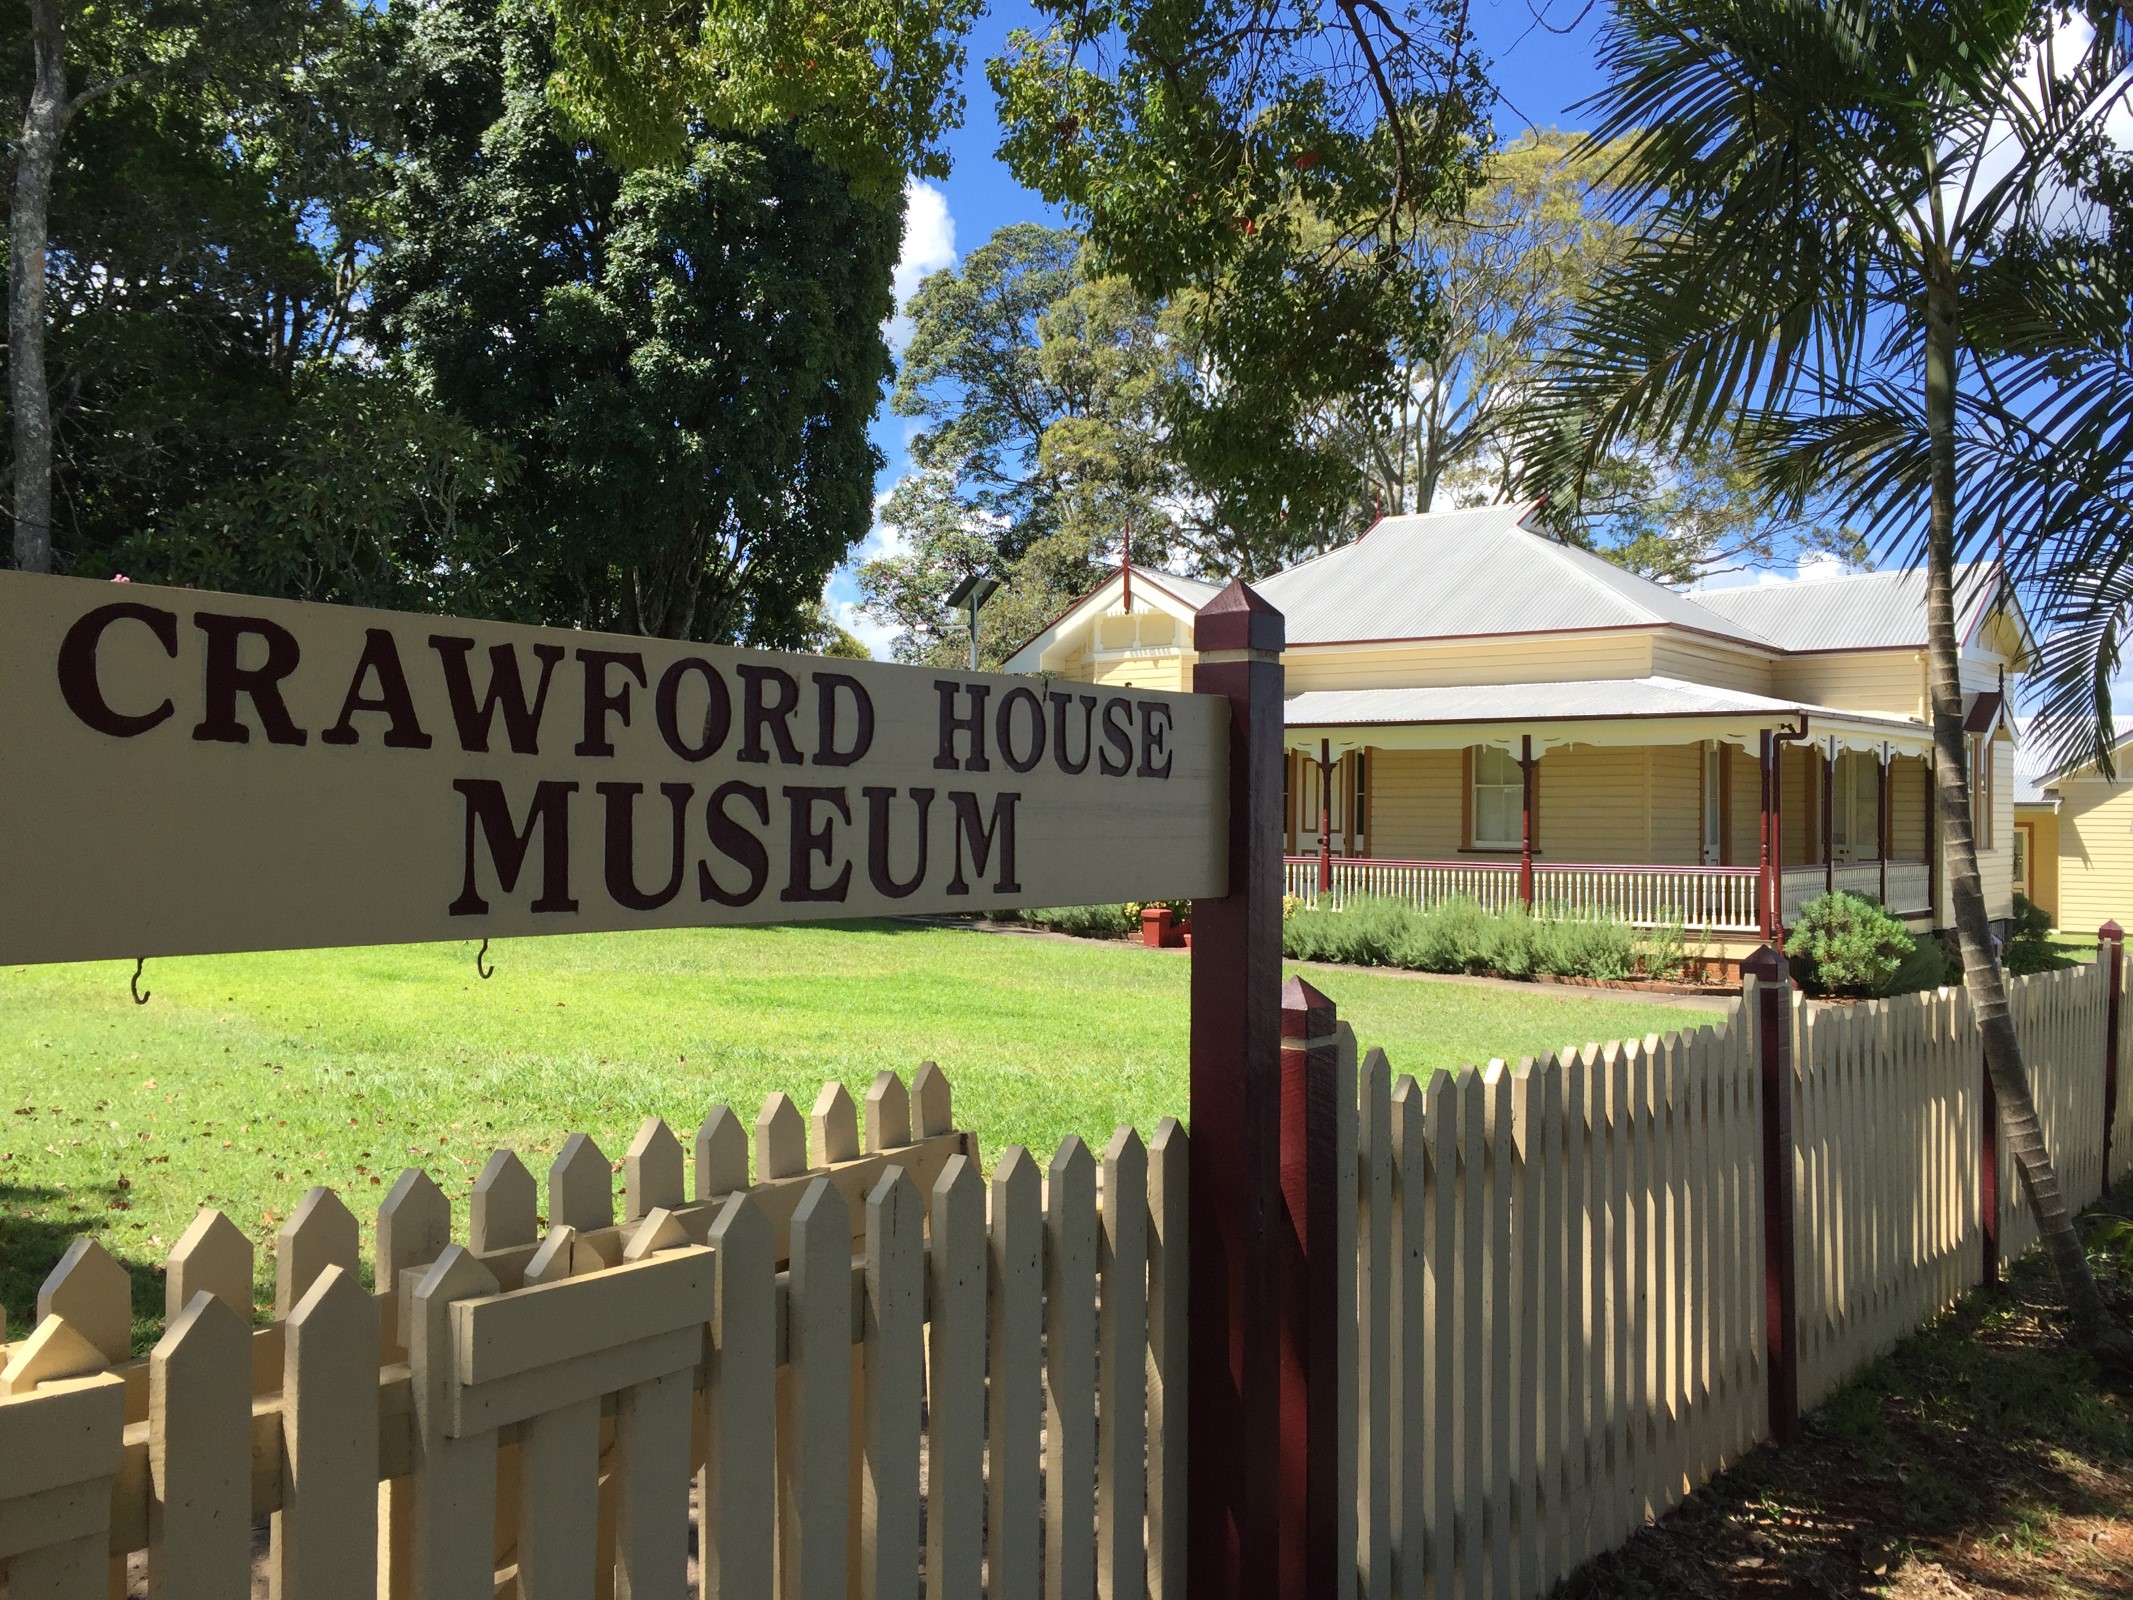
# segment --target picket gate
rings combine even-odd
[[[1070,1137],[1045,1173],[1017,1146],[984,1178],[974,1138],[953,1128],[948,1081],[928,1062],[910,1087],[884,1072],[868,1092],[863,1149],[854,1101],[828,1085],[807,1119],[780,1094],[755,1119],[752,1185],[747,1132],[730,1108],[714,1107],[696,1133],[693,1201],[681,1145],[663,1121],[647,1119],[625,1157],[625,1218],[615,1221],[610,1162],[586,1135],[567,1138],[547,1173],[545,1219],[532,1176],[514,1153],[499,1150],[473,1184],[464,1243],[453,1240],[450,1202],[423,1172],[404,1172],[379,1211],[373,1293],[361,1287],[357,1222],[330,1188],[314,1188],[275,1239],[275,1321],[252,1328],[252,1243],[219,1212],[203,1211],[170,1260],[168,1329],[147,1358],[132,1358],[129,1280],[98,1244],[78,1240],[46,1282],[36,1329],[0,1353],[0,1564],[10,1600],[123,1594],[130,1577],[159,1595],[232,1597],[250,1592],[254,1522],[269,1518],[267,1579],[288,1600],[381,1596],[683,1596],[693,1544],[706,1594],[794,1599],[1091,1593],[1118,1600],[1182,1593],[1181,1459],[1163,1424],[1181,1411],[1186,1133],[1167,1119],[1149,1143],[1122,1128],[1099,1157]]]

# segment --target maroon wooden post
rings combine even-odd
[[[1924,770],[1923,823],[1924,850],[1928,869],[1928,896],[1929,928],[1936,929],[1943,926],[1939,919],[1940,865],[1941,854],[1937,834],[1937,802],[1935,773],[1932,758],[1921,758]]]
[[[1759,937],[1767,942],[1773,938],[1777,916],[1773,879],[1773,826],[1774,748],[1771,729],[1761,731],[1759,754],[1759,767],[1761,780],[1758,888]]]
[[[1282,988],[1281,1105],[1281,1185],[1285,1216],[1283,1269],[1279,1285],[1281,1464],[1280,1594],[1287,1600],[1332,1594],[1339,1555],[1339,1312],[1340,1308],[1339,1217],[1341,1171],[1336,1121],[1339,1086],[1335,1004],[1300,978],[1290,978]]]
[[[1332,764],[1329,739],[1321,739],[1320,776],[1321,801],[1319,829],[1321,838],[1319,872],[1319,888],[1321,895],[1329,894],[1332,887],[1332,875],[1330,841],[1330,796],[1332,781]]]
[[[1979,1196],[1981,1239],[1981,1284],[1988,1288],[1996,1287],[2000,1280],[1999,1219],[1999,1143],[2000,1125],[1996,1093],[1988,1064],[1981,1050],[1980,1060],[1982,1084],[1981,1109]]]
[[[1885,910],[1888,905],[1888,865],[1892,836],[1890,793],[1890,747],[1884,742],[1877,771],[1877,856],[1879,864],[1878,898]]]
[[[2124,947],[2124,929],[2112,918],[2099,928],[2099,957],[2107,961],[2107,991],[2102,1153],[2102,1186],[2107,1193],[2111,1186],[2111,1167],[2118,1087]]]
[[[1837,753],[1835,736],[1831,735],[1822,761],[1821,846],[1825,869],[1825,893],[1834,892],[1834,831],[1833,827],[1834,775]]]
[[[1531,735],[1523,735],[1520,764],[1522,807],[1521,830],[1521,854],[1519,876],[1519,892],[1522,903],[1530,913],[1534,903],[1533,846],[1533,813],[1534,761]]]
[[[1191,964],[1187,1471],[1188,1591],[1194,1600],[1273,1600],[1278,1571],[1281,1486],[1279,1271],[1281,1244],[1281,966],[1283,695],[1284,618],[1242,582],[1232,582],[1196,616],[1194,688],[1229,700],[1228,893],[1194,900]]]
[[[1794,1155],[1792,1133],[1793,1082],[1791,985],[1786,960],[1776,945],[1763,944],[1742,963],[1758,1064],[1762,1115],[1761,1149],[1767,1361],[1767,1399],[1770,1436],[1780,1446],[1795,1443],[1799,1433],[1796,1264],[1794,1234]]]

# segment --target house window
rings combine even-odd
[[[1840,751],[1832,778],[1832,835],[1836,858],[1840,862],[1875,860],[1879,858],[1880,777],[1878,760],[1871,752]]]
[[[2012,884],[2015,891],[2033,899],[2029,877],[2029,859],[2031,840],[2031,827],[2025,824],[2018,824],[2014,831],[2012,855]]]
[[[1348,758],[1352,774],[1352,804],[1353,832],[1358,837],[1368,837],[1368,757],[1365,751],[1356,751]]]
[[[1523,784],[1519,761],[1508,751],[1494,746],[1476,746],[1471,753],[1472,789],[1472,845],[1482,848],[1520,848],[1522,841]]]

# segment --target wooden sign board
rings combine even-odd
[[[1228,703],[1213,697],[862,662],[15,573],[0,573],[0,964],[1225,895]]]

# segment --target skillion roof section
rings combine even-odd
[[[1680,627],[1766,649],[1770,642],[1748,625],[1705,609],[1689,597],[1576,548],[1522,528],[1532,504],[1508,504],[1468,510],[1384,518],[1358,541],[1256,583],[1256,591],[1284,613],[1290,646],[1661,626]]]
[[[1756,633],[1789,652],[1921,648],[1926,645],[1925,571],[1914,568],[1852,574],[1811,581],[1700,591],[1694,597],[1701,607]],[[1969,642],[1998,599],[1996,569],[1989,563],[1971,563],[1958,568],[1954,574],[1958,638]]]

